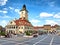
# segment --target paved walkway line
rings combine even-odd
[[[39,41],[33,44],[34,45],[35,45],[47,38],[49,36],[47,36],[45,37]]]
[[[19,43],[17,44],[22,44],[26,42],[30,42],[31,41],[39,38],[38,36],[37,38],[31,39],[27,41],[21,42],[23,43]],[[44,35],[41,37],[46,37]]]
[[[49,45],[52,45],[54,37],[52,37],[52,39]]]

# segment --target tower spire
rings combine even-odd
[[[26,7],[25,3],[20,11],[20,18],[24,18],[24,19],[28,20],[28,12],[26,8]]]
[[[23,8],[23,10],[26,10],[26,5],[24,3]]]
[[[26,7],[25,3],[20,11],[24,11],[24,10],[28,12],[26,8]]]

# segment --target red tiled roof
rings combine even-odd
[[[18,25],[22,26],[20,25],[28,26],[32,26],[32,25],[28,20],[20,18],[21,19],[15,20],[16,25],[20,26]]]
[[[43,29],[43,26],[40,27],[36,26],[38,27],[33,27],[33,29],[37,31],[37,30],[42,29]]]
[[[34,27],[34,29],[39,29],[44,27]]]
[[[52,26],[50,25],[43,25],[46,26]]]
[[[55,28],[55,26],[51,26],[51,28]]]

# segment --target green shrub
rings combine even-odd
[[[29,36],[32,34],[32,31],[25,31],[25,34]]]
[[[4,36],[5,34],[5,32],[0,32],[0,35]]]

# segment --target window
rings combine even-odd
[[[17,25],[16,28],[18,28]]]
[[[13,23],[11,22],[10,22],[11,24]]]
[[[13,26],[10,27],[13,29]]]
[[[23,27],[20,28],[23,29]]]
[[[26,30],[26,27],[25,28]]]
[[[26,28],[29,29],[29,27]]]
[[[20,27],[19,28],[20,30]]]
[[[15,25],[14,28],[15,30]]]
[[[24,18],[25,20],[25,17]]]

